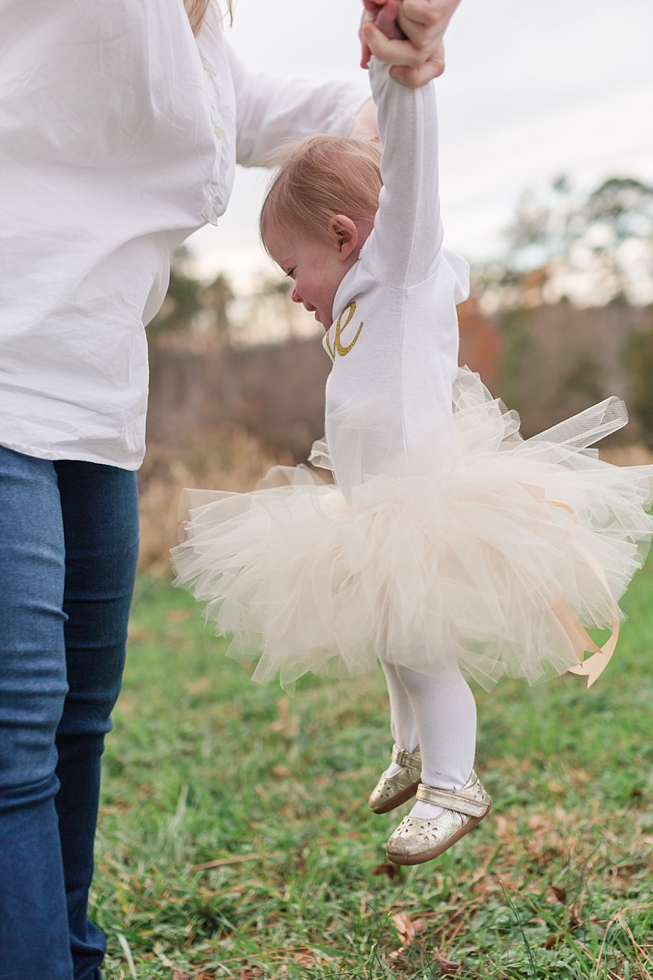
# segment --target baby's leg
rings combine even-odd
[[[474,698],[456,663],[443,667],[436,676],[427,675],[402,666],[396,666],[395,672],[408,697],[413,711],[422,758],[422,782],[429,786],[450,790],[460,790],[470,777],[474,762],[476,735],[476,708]],[[411,811],[411,816],[431,819],[443,811],[441,807],[418,801]]]
[[[380,661],[386,678],[390,703],[391,723],[391,733],[396,744],[400,749],[413,753],[418,746],[419,742],[417,726],[412,705],[405,687],[398,675],[398,668],[389,662]],[[393,760],[384,775],[391,777],[397,774],[402,768]]]

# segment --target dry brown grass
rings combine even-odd
[[[202,488],[245,492],[251,490],[275,462],[263,449],[257,440],[242,432],[229,433],[219,432],[197,439],[182,457],[169,458],[164,447],[150,447],[141,474],[140,509],[141,523],[141,540],[139,568],[154,574],[165,574],[170,568],[169,551],[178,541],[178,508],[181,491],[185,488]]]
[[[603,460],[618,466],[631,466],[648,465],[653,464],[653,451],[645,446],[640,444],[631,444],[619,446],[609,446],[600,450],[600,458]]]

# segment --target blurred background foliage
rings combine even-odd
[[[598,306],[618,299],[639,306],[653,301],[653,186],[632,178],[611,177],[589,192],[576,191],[566,176],[560,176],[543,194],[525,191],[519,199],[511,222],[505,232],[506,250],[504,256],[478,270],[477,287],[497,309],[538,305],[544,302],[556,302],[566,297],[583,306]]]

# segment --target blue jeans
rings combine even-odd
[[[3,552],[0,597],[0,980],[98,980],[105,949],[104,935],[87,918],[87,897],[93,871],[93,849],[100,785],[100,760],[123,670],[128,617],[135,575],[138,547],[138,511],[135,473],[113,467],[78,461],[46,461],[17,453],[0,446],[0,542]]]

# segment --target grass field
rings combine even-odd
[[[531,688],[521,682],[502,682],[490,696],[480,692],[477,768],[494,799],[494,811],[481,826],[435,862],[402,871],[384,863],[384,842],[409,805],[382,817],[369,812],[365,799],[389,758],[388,703],[380,675],[365,698],[341,683],[304,679],[293,699],[250,683],[246,672],[229,660],[189,597],[160,580],[142,577],[134,607],[127,674],[107,750],[92,914],[110,938],[105,977],[168,978],[366,978],[457,976],[471,978],[644,978],[653,976],[653,565],[637,577],[623,605],[628,615],[616,658],[589,693],[580,678],[568,676]]]

